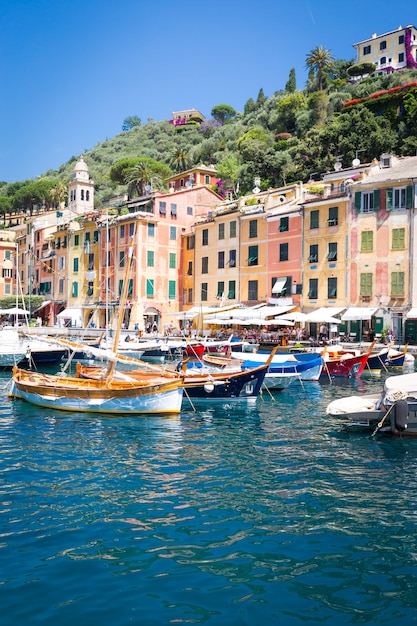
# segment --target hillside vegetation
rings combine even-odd
[[[146,157],[165,165],[165,172],[183,171],[200,163],[217,166],[220,181],[218,191],[240,195],[250,192],[254,186],[254,178],[259,176],[261,190],[319,177],[321,173],[332,169],[337,159],[347,168],[357,155],[365,163],[385,153],[394,153],[398,155],[415,155],[417,148],[417,69],[384,76],[369,77],[354,83],[349,82],[347,70],[353,63],[339,60],[333,62],[319,72],[317,67],[311,62],[309,78],[304,89],[297,91],[295,73],[292,69],[286,87],[268,97],[260,90],[256,99],[249,98],[242,113],[227,105],[213,106],[212,117],[199,125],[194,122],[179,130],[167,121],[149,121],[144,124],[134,115],[135,125],[123,124],[127,130],[85,152],[84,156],[95,184],[97,206],[106,205],[112,195],[127,191],[128,186],[111,174],[111,168],[122,159]],[[0,184],[0,213],[31,209],[31,204],[57,205],[62,196],[64,186],[72,177],[77,154],[56,171],[48,170],[40,180]]]

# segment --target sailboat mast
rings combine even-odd
[[[118,349],[119,340],[120,338],[124,314],[125,306],[127,300],[128,286],[129,281],[128,279],[133,257],[133,245],[130,245],[128,251],[128,258],[126,266],[125,276],[124,281],[122,294],[119,305],[119,310],[118,321],[113,344],[113,353],[116,354]],[[109,369],[109,378],[111,378],[114,372],[115,366],[115,361],[111,361]]]

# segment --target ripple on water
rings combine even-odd
[[[280,622],[287,624],[317,623],[406,624],[414,622],[415,594],[417,484],[415,458],[417,442],[381,440],[342,434],[336,420],[325,418],[325,407],[334,396],[362,393],[381,382],[348,381],[334,385],[317,383],[293,386],[272,400],[264,395],[253,405],[225,405],[184,411],[179,418],[113,418],[42,410],[4,398],[0,411],[0,585],[3,613],[13,623],[106,624],[167,624],[175,622],[241,625]]]

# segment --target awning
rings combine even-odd
[[[413,308],[408,311],[405,317],[407,319],[417,319],[417,308]]]
[[[67,308],[57,314],[57,318],[62,320],[66,320],[66,319],[71,321],[71,326],[78,327],[83,327],[83,318],[81,308]]]
[[[38,312],[47,306],[51,303],[51,300],[47,300],[43,302],[33,313],[37,313]]]
[[[175,318],[180,321],[183,320],[192,320],[199,315],[199,314],[195,312],[185,311],[183,313],[179,313],[175,315]]]
[[[312,312],[307,314],[306,321],[310,322],[321,323],[342,323],[339,319],[335,318],[334,316],[339,314],[342,311],[347,307],[322,307]]]
[[[252,307],[257,313],[259,315],[264,318],[266,317],[275,316],[279,315],[286,314],[286,312],[296,308],[296,305],[292,304],[293,305],[267,305],[261,304],[263,305],[256,305]]]
[[[369,307],[351,307],[346,310],[341,317],[342,321],[357,321],[370,320],[375,314],[378,309],[377,307],[373,308]]]
[[[21,309],[17,307],[12,307],[14,308],[6,309],[0,309],[0,314],[3,315],[29,315],[29,311],[24,309]]]
[[[281,293],[285,286],[287,282],[287,278],[285,277],[281,277],[283,278],[277,278],[272,288],[272,293],[274,294]]]

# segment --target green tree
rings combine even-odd
[[[366,75],[371,74],[376,70],[376,64],[369,62],[364,63],[351,65],[351,66],[347,68],[347,73],[349,77],[361,77]]]
[[[56,181],[52,179],[42,178],[34,182],[30,182],[19,188],[13,197],[12,203],[13,207],[16,211],[22,210],[28,212],[29,212],[31,216],[35,205],[43,206],[47,208],[51,205],[51,200],[50,191]]]
[[[296,77],[295,68],[291,68],[288,80],[285,86],[285,91],[289,92],[290,93],[294,93],[296,90]]]
[[[327,111],[329,100],[327,93],[323,91],[314,92],[309,95],[308,102],[308,107],[312,114],[309,120],[314,124],[321,123],[325,121],[327,117]]]
[[[349,165],[355,157],[357,150],[361,150],[361,161],[370,162],[385,152],[390,153],[395,152],[397,141],[397,134],[392,128],[388,120],[382,116],[376,116],[365,107],[361,106],[346,110],[325,124],[313,126],[306,134],[303,139],[297,142],[289,151],[295,163],[299,168],[300,178],[307,178],[311,172],[323,173],[332,169],[337,155],[343,154],[343,164]]]
[[[263,88],[260,88],[256,102],[257,108],[261,107],[265,103],[267,99],[264,93]]]
[[[3,223],[6,224],[6,215],[10,215],[12,211],[12,199],[8,196],[0,196],[0,213],[3,217]]]
[[[68,195],[68,190],[67,186],[64,182],[60,181],[56,181],[53,187],[50,188],[50,197],[52,205],[57,206],[57,208],[61,208],[66,202]]]
[[[321,90],[323,89],[323,72],[331,67],[333,63],[334,59],[332,53],[321,46],[317,46],[307,54],[306,59],[306,67],[310,69],[312,67],[318,79],[318,89]]]
[[[279,100],[277,106],[280,118],[280,130],[292,133],[296,130],[296,119],[297,113],[301,110],[305,110],[307,106],[307,99],[302,91],[297,91],[290,94]]]
[[[229,154],[222,159],[222,160],[216,167],[218,178],[225,182],[225,188],[236,188],[236,184],[238,179],[238,170],[239,166],[237,158],[235,154]]]
[[[257,109],[256,104],[253,98],[249,98],[244,106],[244,114],[247,115],[254,112]]]
[[[152,190],[166,188],[165,180],[172,172],[167,166],[150,158],[142,158],[126,170],[124,182],[128,185],[128,189],[129,195],[133,195],[131,191],[135,190],[139,197],[148,195],[148,185]]]
[[[112,182],[119,184],[125,184],[125,182],[127,171],[139,162],[141,158],[132,157],[128,158],[121,159],[114,164],[110,169],[109,173],[109,177]]]
[[[236,112],[234,108],[229,105],[225,104],[220,104],[213,107],[211,111],[211,116],[216,120],[223,124],[234,119],[236,116]]]
[[[133,127],[137,127],[141,125],[141,119],[137,116],[130,116],[126,117],[123,123],[122,128],[123,131],[126,132],[133,128]]]
[[[191,159],[189,154],[187,150],[183,147],[181,148],[177,148],[172,151],[169,157],[169,165],[174,172],[183,172],[187,170],[191,165]]]

